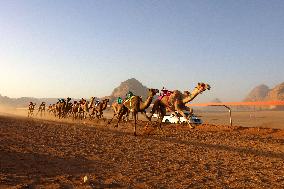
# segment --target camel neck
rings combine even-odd
[[[150,105],[153,99],[153,95],[152,97],[151,95],[147,97],[146,101],[142,102],[140,105],[140,110],[144,110],[147,109]]]
[[[91,98],[89,105],[91,107],[92,107],[94,102],[94,98]]]
[[[199,94],[200,94],[199,90],[196,88],[195,88],[192,93],[183,99],[183,104],[187,103],[191,101]]]
[[[102,109],[103,110],[105,110],[107,106],[107,102],[106,100],[103,104]]]

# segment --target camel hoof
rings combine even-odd
[[[134,134],[135,138],[137,135],[135,131]]]

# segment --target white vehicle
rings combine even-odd
[[[177,123],[181,124],[186,123],[186,119],[183,117],[178,113],[176,114],[180,117],[178,117],[173,113],[172,113],[168,115],[165,115],[162,121],[162,122],[169,123]],[[202,120],[194,115],[193,115],[189,118],[189,122],[195,124],[202,124]],[[154,114],[153,117],[158,118],[158,114]],[[186,113],[184,113],[188,116],[190,114]]]

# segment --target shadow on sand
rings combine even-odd
[[[62,188],[75,188],[67,181],[74,180],[83,184],[82,175],[94,174],[97,175],[104,175],[104,172],[112,169],[112,165],[103,161],[89,160],[83,157],[65,158],[56,157],[48,155],[32,153],[21,153],[2,150],[0,148],[0,173],[7,176],[0,178],[0,185],[10,186],[21,185],[21,188],[35,188],[39,185],[50,184],[58,184]],[[116,183],[106,184],[97,180],[90,180],[87,184],[92,188],[118,188],[122,187],[121,185]]]

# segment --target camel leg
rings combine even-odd
[[[151,121],[151,119],[154,113],[159,109],[160,105],[160,100],[156,100],[153,105],[152,110],[150,112],[149,116],[145,115],[149,118],[146,118]]]
[[[193,113],[193,109],[189,107],[186,106],[184,109],[189,112],[190,115],[194,114]]]
[[[146,115],[146,111],[145,110],[140,113],[149,121],[151,121],[151,118]],[[138,118],[138,113],[137,115],[137,120]]]
[[[114,113],[113,116],[109,122],[108,120],[108,124],[110,124],[116,115],[116,113]]]
[[[116,125],[114,126],[117,127],[118,127],[118,125],[120,121],[123,116],[123,115],[127,113],[127,108],[125,107],[123,107],[119,110],[118,115],[118,120]]]
[[[158,127],[159,125],[160,132],[161,130],[164,135],[164,132],[161,126],[162,125],[162,121],[164,117],[166,114],[166,108],[161,106],[160,107],[160,111],[159,122]]]
[[[188,117],[184,114],[185,113],[181,110],[183,109],[177,108],[176,107],[176,112],[177,110],[179,114],[180,113],[187,121],[187,122],[191,129],[195,128],[190,124]]]
[[[134,118],[134,136],[137,136],[136,131],[136,126],[137,122],[138,112],[133,112],[132,115]]]

